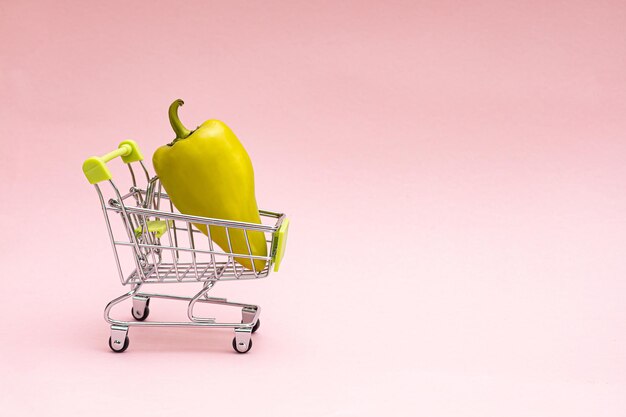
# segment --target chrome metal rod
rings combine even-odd
[[[196,253],[212,254],[217,255],[229,255],[237,257],[261,260],[271,260],[271,256],[250,255],[244,254],[234,253],[230,253],[215,251],[208,250],[204,249],[190,248],[167,246],[160,245],[156,244],[148,244],[140,243],[139,246],[143,248],[155,248],[167,250],[174,249],[181,251]],[[127,246],[133,246],[134,244],[130,242],[116,241],[115,242],[116,245]]]
[[[146,208],[125,206],[112,200],[111,205],[112,210],[124,209],[131,213],[146,214],[144,215],[165,218],[200,224],[212,225],[266,232],[273,232],[277,230],[277,226],[269,226],[260,224],[234,221],[204,217],[187,215],[156,210]]]

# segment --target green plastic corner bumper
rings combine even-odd
[[[285,252],[288,233],[289,225],[289,219],[285,218],[282,223],[280,227],[274,234],[274,242],[272,250],[272,255],[274,266],[274,272],[278,271]]]
[[[155,238],[160,238],[167,232],[168,226],[171,226],[172,222],[170,221],[166,222],[165,220],[160,220],[156,221],[147,221],[147,231],[150,233],[155,233]],[[135,234],[138,238],[143,232],[143,226],[140,226],[134,229]]]

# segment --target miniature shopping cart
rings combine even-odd
[[[177,212],[167,194],[163,192],[158,176],[151,177],[142,161],[142,156],[135,142],[129,140],[121,143],[117,149],[101,157],[90,157],[83,163],[83,171],[90,183],[94,185],[99,197],[122,285],[129,285],[131,290],[109,302],[104,311],[105,320],[111,324],[110,348],[115,352],[124,352],[129,346],[128,329],[132,326],[234,328],[233,348],[240,353],[247,353],[252,347],[251,335],[259,328],[260,307],[256,305],[232,302],[222,298],[209,297],[208,293],[218,281],[241,281],[266,277],[272,269],[278,271],[285,249],[289,222],[284,214],[267,211],[259,211],[263,224],[250,223],[186,215]],[[146,321],[150,311],[149,306],[151,298],[187,301],[187,321]],[[235,307],[241,309],[241,322],[218,322],[215,318],[198,315],[195,307],[200,303]],[[129,168],[133,186],[123,196],[114,183],[106,163],[119,156]],[[141,291],[144,284],[174,284],[199,283],[201,290],[190,297]],[[231,249],[231,236],[236,234],[245,236],[248,253],[238,253],[231,250],[225,251],[211,241],[210,232],[223,227]],[[248,232],[262,232],[268,244],[268,256],[259,256],[251,254]],[[112,307],[128,299],[132,299],[132,314],[134,321],[113,319],[110,314]],[[249,258],[253,270],[245,269],[236,259]],[[266,260],[263,270],[256,269],[254,260]],[[139,175],[145,176],[146,185],[143,189],[137,185]],[[201,233],[195,225],[206,225],[208,237]],[[132,164],[137,162],[141,169],[136,177]],[[108,190],[113,198],[106,199],[104,190]]]

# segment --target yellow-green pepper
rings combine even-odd
[[[173,203],[181,213],[191,215],[254,223],[261,223],[255,195],[254,178],[252,163],[246,151],[238,139],[228,126],[219,120],[208,120],[191,133],[178,119],[177,109],[184,104],[182,100],[176,100],[169,106],[169,119],[176,136],[172,142],[157,149],[153,156],[154,169]],[[241,254],[249,254],[243,230],[229,227],[229,233],[232,251],[224,227],[210,226],[211,239],[225,251]],[[263,232],[247,231],[252,255],[267,256],[267,244]],[[253,269],[251,259],[236,257],[236,261],[248,269]],[[266,265],[266,260],[254,260],[254,268],[260,272]],[[197,228],[207,235],[206,225],[194,224]]]

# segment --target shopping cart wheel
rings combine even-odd
[[[143,311],[143,314],[141,315],[136,311],[135,307],[133,307],[131,308],[131,312],[135,320],[140,321],[144,321],[148,316],[150,311],[149,307],[146,306]]]
[[[252,329],[252,333],[254,333],[259,329],[260,325],[260,319],[258,319],[255,325],[254,325]],[[242,319],[241,323],[244,323]]]
[[[132,315],[136,321],[144,321],[148,317],[150,310],[149,311],[150,298],[141,296],[134,296],[133,299],[133,304],[131,310]]]
[[[238,350],[240,349],[238,346],[237,339],[236,336],[233,340],[232,344],[233,348],[236,352],[241,354],[246,353],[252,348],[252,340],[250,339],[248,343],[247,349],[243,350]]]
[[[123,346],[119,347],[114,347],[113,342],[112,344],[112,339],[110,336],[109,341],[109,346],[112,351],[116,353],[121,353],[125,351],[128,348],[129,344],[129,339],[126,335]]]

